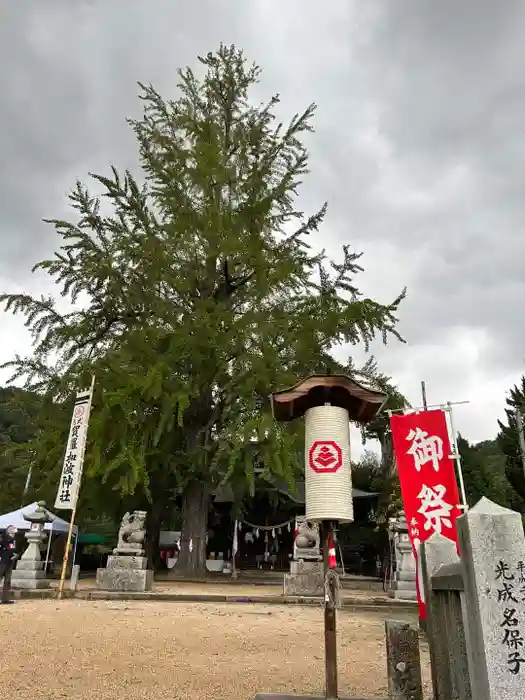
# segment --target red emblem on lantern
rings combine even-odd
[[[334,441],[315,441],[311,446],[309,452],[309,467],[318,473],[335,473],[342,465],[343,461],[341,447]]]

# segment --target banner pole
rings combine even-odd
[[[433,404],[425,406],[412,406],[404,408],[396,409],[387,409],[387,414],[390,416],[398,413],[403,415],[423,411],[421,410],[435,409],[439,409],[443,410],[445,406],[442,402],[441,404]],[[470,403],[470,400],[466,400],[462,401],[448,402],[446,405],[456,406],[457,405],[464,405]]]
[[[82,475],[82,473],[80,473],[71,515],[65,549],[59,586],[57,595],[57,599],[61,600],[63,596],[63,592],[71,543],[72,535],[79,497]],[[95,376],[93,373],[90,390],[89,413],[91,412],[91,407],[95,381]],[[82,449],[82,471],[87,441],[87,434],[88,424],[86,427],[86,433]]]
[[[78,493],[80,489],[78,487],[69,525],[68,532],[62,566],[61,575],[57,597],[58,601],[62,599],[66,573],[67,571],[67,566],[69,558],[69,552],[71,545],[72,534],[78,501]]]
[[[423,408],[426,412],[428,409],[427,399],[426,390],[426,386],[425,381],[421,381],[421,386],[422,402]]]
[[[456,465],[460,488],[461,496],[463,504],[462,506],[464,511],[468,511],[468,506],[467,501],[462,470],[461,459],[459,452],[455,428],[454,425],[451,402],[447,402],[447,413],[448,411],[452,441],[454,452],[454,458]]]

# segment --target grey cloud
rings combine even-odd
[[[373,28],[353,55],[369,88],[364,97],[372,118],[368,160],[361,131],[352,133],[339,155],[334,147],[325,172],[335,194],[331,215],[336,229],[350,223],[354,242],[372,257],[378,241],[395,241],[396,253],[391,264],[418,270],[409,283],[409,296],[403,314],[405,334],[411,343],[436,345],[447,327],[484,329],[498,340],[487,345],[479,361],[496,373],[510,368],[519,373],[523,366],[521,348],[525,338],[519,318],[525,289],[522,268],[525,249],[522,232],[525,210],[523,193],[524,163],[525,84],[520,71],[525,59],[525,7],[520,3],[406,1],[373,3],[376,11]],[[362,177],[340,175],[355,167]]]
[[[124,119],[139,112],[137,81],[152,82],[164,92],[175,93],[176,68],[195,61],[196,54],[215,48],[222,37],[226,42],[233,26],[242,18],[243,12],[224,11],[227,3],[200,2],[193,10],[178,11],[174,2],[131,3],[117,0],[113,2],[70,3],[65,1],[41,3],[33,0],[18,7],[10,4],[0,26],[0,88],[5,97],[0,108],[1,133],[0,198],[3,238],[7,247],[0,263],[2,273],[11,277],[49,252],[54,244],[54,231],[41,223],[41,218],[58,215],[66,207],[65,194],[77,177],[86,178],[89,170],[106,170],[111,161],[124,168],[136,164],[135,143]],[[207,17],[214,18],[215,22],[202,21]]]

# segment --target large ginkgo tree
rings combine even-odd
[[[359,256],[344,246],[340,261],[328,261],[313,234],[319,231],[327,207],[306,216],[297,205],[298,187],[308,171],[308,154],[302,138],[312,130],[313,104],[284,125],[273,116],[280,98],[259,105],[253,93],[261,72],[236,47],[223,46],[199,60],[199,70],[181,69],[176,100],[165,100],[152,86],[141,86],[143,117],[130,123],[138,142],[141,170],[136,176],[113,167],[109,175],[92,175],[98,197],[79,181],[69,197],[74,211],[73,221],[52,221],[61,240],[56,256],[37,265],[55,280],[58,290],[75,305],[69,313],[60,313],[53,299],[10,294],[3,297],[8,309],[25,316],[35,339],[34,354],[11,362],[15,375],[56,403],[64,401],[64,425],[43,432],[34,448],[41,469],[59,470],[64,448],[63,434],[69,420],[68,401],[78,386],[87,384],[95,371],[96,387],[86,466],[87,478],[102,480],[113,493],[150,499],[150,522],[159,524],[173,498],[181,498],[183,528],[178,569],[193,576],[204,574],[208,507],[212,491],[224,481],[254,481],[254,464],[259,464],[287,479],[297,467],[297,426],[285,427],[273,423],[268,396],[273,389],[288,386],[312,371],[341,369],[330,354],[336,344],[369,343],[377,334],[396,337],[397,310],[405,292],[386,305],[360,295],[353,278],[360,271]]]

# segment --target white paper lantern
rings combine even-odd
[[[306,519],[311,522],[319,522],[323,520],[330,520],[344,523],[354,522],[353,509],[351,471],[349,417],[348,412],[343,408],[328,405],[313,407],[305,412],[305,485]]]

